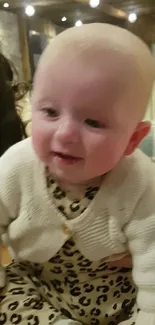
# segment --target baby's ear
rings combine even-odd
[[[147,121],[141,121],[137,126],[133,134],[132,135],[128,145],[125,151],[124,155],[126,156],[132,154],[134,150],[138,147],[141,141],[146,137],[149,132],[151,128],[151,123]]]

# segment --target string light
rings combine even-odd
[[[3,7],[5,8],[9,8],[9,3],[5,2],[7,3],[4,3]]]
[[[61,19],[63,22],[67,21],[67,18],[65,16]]]
[[[25,8],[25,12],[27,16],[31,17],[35,14],[35,10],[34,6],[30,5],[29,5]]]
[[[100,0],[90,0],[89,3],[92,8],[97,8],[95,7],[99,6],[100,2]]]
[[[78,27],[82,26],[82,22],[83,21],[79,20],[77,22],[76,20],[75,26]]]
[[[133,23],[137,20],[137,16],[136,13],[130,13],[128,17],[128,21],[131,23]]]

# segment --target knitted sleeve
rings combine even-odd
[[[125,228],[124,231],[128,241],[129,245],[129,249],[133,257],[133,278],[138,288],[137,302],[140,309],[136,322],[136,325],[155,325],[155,171],[153,170],[152,176],[146,175],[149,180],[150,177],[149,183],[146,188],[135,209],[132,219]]]
[[[18,158],[19,158],[14,149],[14,147],[13,147],[7,151],[0,159],[0,247],[2,246],[2,235],[6,233],[10,223],[17,217],[18,213],[19,204],[20,196],[20,190],[18,172],[18,164],[19,166]],[[4,274],[2,266],[0,266],[0,287],[4,286]],[[1,254],[0,255],[0,264],[1,262]],[[1,253],[1,249],[0,248],[0,253]]]

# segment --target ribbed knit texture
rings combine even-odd
[[[139,150],[129,157],[123,158],[113,170],[105,177],[100,189],[91,203],[81,216],[71,220],[66,220],[64,216],[59,213],[50,199],[46,186],[45,167],[38,159],[33,151],[31,139],[27,139],[9,149],[0,160],[0,235],[7,235],[6,241],[13,251],[15,257],[20,260],[26,260],[38,263],[47,261],[54,256],[68,239],[72,236],[78,248],[81,252],[87,258],[93,261],[108,257],[114,254],[119,254],[124,252],[129,249],[133,257],[133,277],[139,289],[137,299],[140,310],[136,325],[155,325],[155,165]],[[1,279],[1,285],[4,285],[3,272],[0,271]]]

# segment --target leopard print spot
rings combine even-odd
[[[100,265],[97,269],[96,271],[98,272],[107,270],[108,268],[108,264],[107,263],[104,263],[100,264]]]
[[[16,287],[18,288],[14,288],[8,291],[11,293],[13,294],[11,295],[24,295],[25,293],[24,289],[21,287]]]
[[[60,302],[62,302],[62,298],[58,297],[57,296],[57,300]]]
[[[121,291],[122,293],[126,293],[130,292],[131,288],[132,290],[132,286],[129,281],[127,284],[127,282],[122,285],[124,286],[121,286]]]
[[[27,320],[28,320],[28,321],[27,325],[39,325],[40,321],[39,323],[39,319],[38,316],[30,315]]]
[[[123,277],[122,276],[118,276],[116,280],[116,283],[118,283],[122,281],[123,279]]]
[[[86,283],[86,285],[85,283],[83,287],[85,290],[85,292],[89,293],[93,291],[94,290],[94,286]]]
[[[75,296],[80,296],[81,295],[81,291],[79,287],[75,287],[71,290],[70,291],[71,295],[77,297]]]
[[[113,297],[119,298],[120,296],[120,291],[118,290],[114,292]]]
[[[117,310],[117,304],[115,303],[112,308],[115,310]]]
[[[8,308],[11,312],[12,311],[16,310],[19,305],[18,301],[16,301],[14,302],[10,304],[9,304]]]
[[[93,200],[95,196],[99,189],[99,187],[90,187],[86,190],[85,197],[88,198],[89,200]]]
[[[65,197],[66,197],[66,196],[65,192],[61,190],[59,186],[57,186],[53,193],[54,198],[59,199],[59,200]]]
[[[69,286],[71,289],[75,288],[75,284],[76,286],[79,282],[79,280],[78,279],[74,280],[72,276],[68,276],[64,278],[64,282],[66,286],[67,285],[69,284]]]
[[[73,310],[80,310],[80,307],[77,305],[72,304],[68,304],[68,307],[72,309]]]
[[[102,303],[107,301],[108,299],[107,295],[105,294],[98,296],[97,301],[96,299],[96,304],[99,305],[103,304]]]
[[[79,300],[79,303],[83,306],[89,306],[91,302],[91,299],[87,299],[87,297],[83,296],[85,297],[81,297]]]
[[[28,291],[28,295],[27,293],[28,297],[32,297],[34,294],[35,292],[36,294],[36,289],[34,288],[29,288]]]
[[[62,272],[62,271],[61,267],[57,267],[55,266],[54,268],[50,269],[50,272],[56,274],[61,274]]]
[[[94,308],[91,310],[91,315],[95,316],[99,316],[101,313],[100,309]]]
[[[113,286],[114,282],[112,279],[109,283],[110,286]]]
[[[61,282],[60,281],[55,279],[56,280],[52,280],[51,283],[57,292],[62,293],[64,293],[64,290],[61,286]]]
[[[47,296],[50,298],[53,298],[53,294],[52,296],[51,292],[47,292]]]
[[[0,303],[7,297],[5,295],[1,296],[3,295],[0,295]]]
[[[63,308],[59,310],[61,311],[61,313],[65,316],[70,319],[72,319],[72,317],[71,313],[67,310]]]
[[[49,260],[50,263],[59,264],[63,264],[64,262],[64,261],[60,255],[57,255],[55,256]]]
[[[60,205],[58,208],[59,211],[67,218],[68,218],[67,213],[66,215],[65,208],[64,207]]]
[[[75,212],[79,210],[80,208],[80,202],[78,201],[74,201],[70,206],[70,210],[73,212]]]
[[[77,264],[81,267],[88,267],[92,265],[92,262],[87,259],[85,259],[81,262]]]
[[[21,315],[13,314],[10,319],[11,323],[14,324],[20,324],[22,320],[22,316]]]
[[[7,317],[6,313],[0,313],[0,325],[8,324],[7,323]]]
[[[104,286],[98,286],[96,290],[98,292],[102,291],[102,293],[107,293],[109,291],[109,287],[106,285],[102,285]]]
[[[95,277],[96,277],[96,272],[92,273],[94,272],[88,274],[88,276],[92,278]]]
[[[55,314],[53,312],[49,317],[49,321],[51,321],[55,316]]]
[[[125,309],[130,305],[131,301],[129,299],[125,299],[122,304],[122,309],[124,310]]]
[[[65,263],[64,266],[69,269],[74,267],[75,266],[71,263]]]
[[[79,316],[85,316],[85,312],[84,309],[80,309]]]
[[[46,289],[50,291],[51,289],[50,285],[45,281],[42,280],[41,283],[43,287],[48,288]]]
[[[92,318],[91,321],[91,323],[89,324],[94,325],[99,325],[100,323],[98,319],[94,318]]]
[[[38,279],[34,276],[30,275],[27,276],[30,278],[30,279],[38,289],[39,288],[42,286]]]

